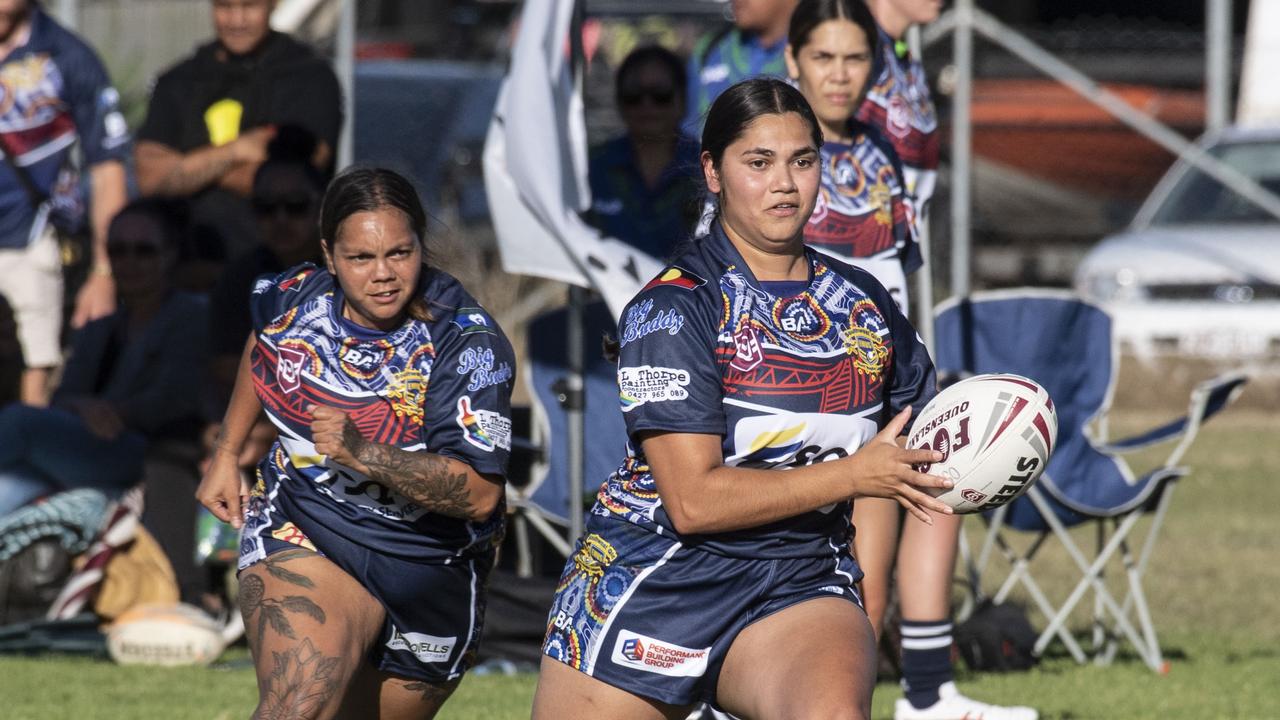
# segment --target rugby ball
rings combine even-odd
[[[954,484],[951,489],[937,489],[928,491],[959,514],[982,512],[999,507],[1018,497],[1036,482],[1047,464],[1056,444],[1057,418],[1052,401],[1046,390],[1033,380],[1013,374],[985,374],[968,378],[941,391],[914,420],[908,436],[908,448],[931,448],[944,454],[943,461],[920,467],[921,471],[950,478]]]
[[[207,665],[216,659],[225,648],[220,625],[212,618],[194,606],[178,603],[153,603],[140,605],[125,612],[112,623],[107,632],[107,647],[111,658],[119,664],[168,666]]]

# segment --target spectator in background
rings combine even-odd
[[[289,123],[304,127],[319,139],[311,161],[318,170],[330,171],[342,120],[339,83],[329,64],[308,46],[268,27],[275,0],[211,0],[215,40],[198,48],[194,55],[162,74],[156,84],[135,151],[139,189],[143,194],[192,198],[193,231],[208,238],[198,253],[224,262],[252,249],[257,231],[249,201],[254,175],[267,156],[267,147],[277,128]]]
[[[734,19],[733,24],[706,36],[696,44],[688,65],[688,98],[684,128],[689,137],[700,137],[705,114],[718,95],[735,83],[761,75],[786,79],[787,73],[784,58],[790,15],[799,0],[731,0]]]
[[[274,275],[304,262],[320,263],[321,255],[318,231],[319,202],[326,184],[324,176],[309,160],[317,146],[317,138],[298,126],[282,126],[268,149],[268,158],[255,172],[251,203],[257,221],[260,243],[230,263],[218,280],[210,296],[210,376],[208,418],[220,420],[226,408],[245,340],[252,330],[249,303],[255,280],[266,274]]]
[[[0,170],[0,292],[13,308],[25,362],[20,394],[22,401],[32,405],[47,405],[51,369],[60,364],[63,292],[58,232],[77,229],[84,224],[85,206],[72,151],[76,145],[88,171],[91,198],[92,270],[77,294],[71,322],[73,328],[114,311],[115,292],[106,251],[106,225],[126,201],[124,158],[129,138],[125,121],[118,109],[118,97],[99,58],[82,39],[60,26],[32,0],[0,0],[0,75],[4,102],[0,104],[0,151],[5,161]]]
[[[680,121],[684,114],[686,83],[683,61],[671,51],[657,46],[646,46],[629,53],[618,69],[615,88],[617,105],[627,133],[605,143],[593,151],[589,171],[592,200],[591,222],[607,236],[617,238],[661,261],[691,232],[696,216],[698,147],[680,132]]]
[[[150,199],[129,203],[111,223],[106,244],[116,288],[118,309],[112,314],[89,323],[75,333],[62,380],[49,409],[13,404],[0,411],[0,515],[33,499],[58,490],[92,487],[116,496],[141,481],[143,452],[148,440],[195,426],[197,403],[196,370],[203,361],[207,305],[199,297],[171,290],[170,278],[177,259],[183,226],[180,212],[170,202]]]

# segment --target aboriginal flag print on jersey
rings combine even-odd
[[[692,288],[655,281],[642,290],[625,309],[620,320],[619,398],[630,439],[627,458],[602,486],[592,513],[680,539],[666,513],[636,435],[647,430],[720,435],[725,464],[784,470],[849,455],[871,439],[891,416],[908,405],[920,409],[935,392],[932,365],[915,332],[884,289],[869,273],[806,248],[811,277],[801,293],[777,297],[756,279],[717,223],[707,235],[658,278],[675,269],[707,281]],[[846,551],[849,528],[847,502],[761,527],[698,538],[698,546],[719,554],[741,557],[827,557]]]
[[[259,279],[251,305],[257,340],[251,359],[255,390],[267,414],[281,435],[259,467],[266,493],[293,519],[337,529],[359,544],[390,555],[430,562],[450,562],[488,551],[500,537],[504,507],[482,522],[469,522],[432,513],[396,491],[317,453],[310,435],[310,405],[324,405],[345,411],[366,439],[412,451],[423,451],[456,458],[483,474],[505,475],[510,445],[510,395],[515,363],[509,343],[492,319],[453,277],[436,270],[425,270],[419,290],[429,302],[431,321],[411,319],[385,333],[360,326],[342,317],[343,294],[329,273],[307,263],[273,278]]]

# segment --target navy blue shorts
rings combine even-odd
[[[310,549],[330,560],[361,584],[382,604],[387,614],[379,637],[370,650],[369,660],[377,670],[438,684],[460,677],[473,663],[482,629],[487,582],[493,562],[492,554],[447,565],[419,563],[381,554],[347,539],[318,523],[302,529],[282,511],[276,495],[263,496],[261,483],[250,500],[240,539],[240,572],[274,553],[299,547]]]
[[[543,653],[610,685],[641,696],[676,705],[715,701],[715,690],[721,666],[734,639],[747,625],[795,604],[820,597],[841,597],[861,607],[855,584],[863,574],[847,551],[823,558],[752,559],[727,557],[696,549],[621,521],[593,521],[565,567],[551,611]]]

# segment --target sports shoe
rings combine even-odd
[[[1038,713],[1034,708],[1020,706],[1006,707],[993,705],[977,701],[960,694],[953,681],[939,686],[939,700],[931,706],[924,708],[915,708],[906,698],[898,699],[895,704],[894,720],[1038,720]]]

